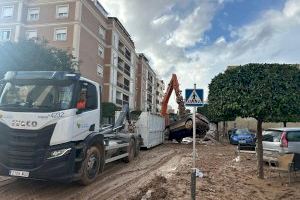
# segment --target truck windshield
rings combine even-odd
[[[49,81],[36,81],[32,82],[24,81],[18,81],[14,82],[8,82],[4,84],[2,90],[0,98],[0,110],[18,111],[23,112],[27,111],[38,112],[50,112],[69,109],[72,105],[72,98],[74,87],[74,83],[67,81],[55,81],[57,82]]]

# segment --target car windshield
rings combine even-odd
[[[24,82],[21,81],[17,82],[7,82],[3,87],[0,98],[0,110],[8,110],[12,111],[18,108],[18,111],[22,111],[43,112],[56,111],[68,109],[71,107],[71,103],[74,86],[74,83],[67,81],[60,81],[56,82],[50,81],[44,81]]]
[[[251,132],[247,129],[237,129],[235,132],[235,134],[240,135],[247,134],[251,134]]]

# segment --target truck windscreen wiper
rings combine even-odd
[[[7,107],[21,107],[22,105],[16,103],[14,104],[8,104],[0,105],[0,108]]]

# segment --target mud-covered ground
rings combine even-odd
[[[55,200],[68,199],[76,200],[83,199],[128,199],[132,200],[149,199],[153,200],[160,199],[190,199],[190,182],[192,145],[168,143],[149,150],[143,151],[133,162],[126,164],[121,162],[117,162],[107,165],[103,174],[99,176],[96,182],[86,188],[75,183],[66,185],[58,183],[26,180],[18,180],[10,178],[0,177],[0,200],[12,200],[57,199]],[[271,172],[266,168],[266,180],[258,180],[256,177],[256,163],[255,154],[241,154],[239,162],[236,161],[235,147],[210,144],[197,144],[198,153],[197,162],[197,166],[204,174],[204,178],[197,178],[197,199],[210,199],[214,200],[223,199],[237,199],[241,200],[245,199],[249,200],[254,199],[268,200],[279,199],[300,199],[300,178],[290,185],[287,184],[288,180],[287,177],[279,177],[277,173]]]

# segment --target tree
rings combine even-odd
[[[287,116],[282,116],[275,118],[276,117],[269,119],[267,119],[266,122],[282,122],[284,127],[287,127],[287,122],[300,122],[300,116],[298,115],[291,115]]]
[[[8,71],[68,71],[73,72],[75,68],[79,64],[72,55],[63,50],[48,46],[46,41],[23,40],[17,43],[7,42],[0,44],[0,75],[2,75]]]
[[[220,74],[215,77],[209,85],[208,105],[207,108],[207,116],[211,122],[216,124],[217,128],[216,139],[219,140],[219,138],[218,123],[222,121],[224,121],[222,122],[234,120],[236,117],[236,113],[233,112],[229,109],[225,109],[226,102],[228,101],[227,89],[226,88],[227,76],[223,74]],[[224,122],[223,127],[223,132],[225,132],[225,129]]]
[[[262,129],[262,123],[266,121],[275,121],[287,119],[291,116],[300,116],[300,70],[295,65],[283,64],[246,64],[248,65],[241,66],[225,71],[222,79],[223,83],[218,85],[218,89],[223,88],[226,92],[224,93],[226,101],[223,104],[223,108],[225,113],[233,112],[236,116],[245,117],[251,117],[257,119],[257,148],[258,170],[258,178],[264,178],[263,167]],[[209,103],[215,103],[210,101]]]

